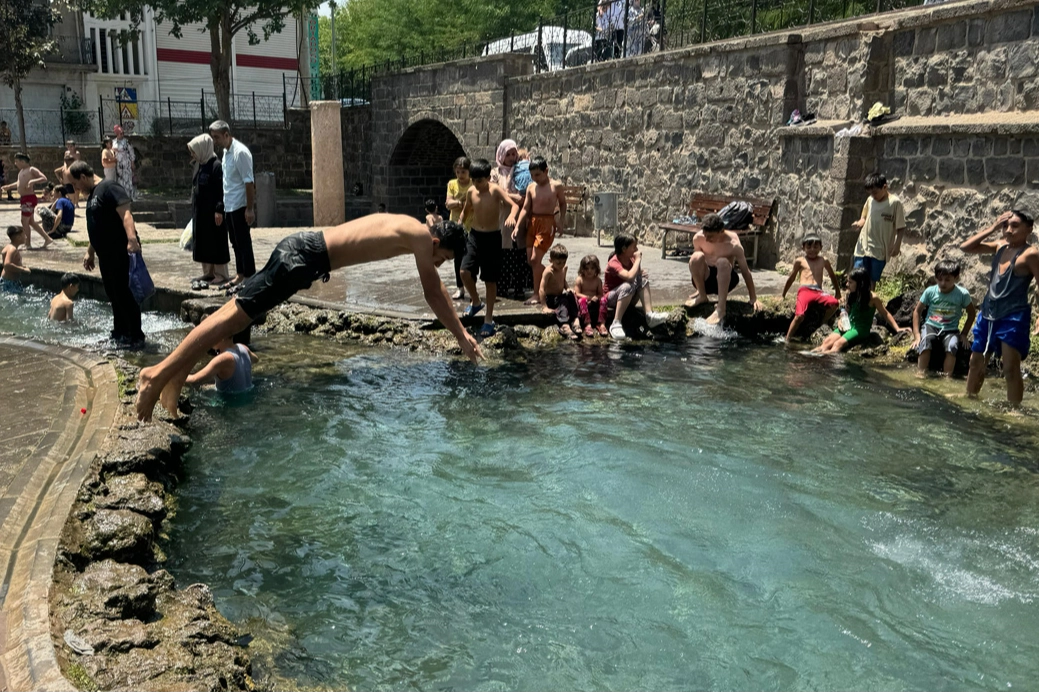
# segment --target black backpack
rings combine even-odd
[[[724,207],[719,213],[726,229],[731,230],[745,230],[749,228],[753,220],[753,207],[749,203],[742,201],[733,201]]]

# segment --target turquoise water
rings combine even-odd
[[[199,580],[212,586],[222,612],[251,634],[256,675],[277,685],[308,688],[528,690],[535,689],[1036,689],[1039,684],[1039,465],[1029,440],[916,389],[897,389],[838,359],[807,359],[776,349],[699,339],[681,347],[615,345],[537,354],[528,362],[485,367],[394,352],[354,349],[307,338],[267,337],[258,340],[257,388],[237,400],[197,394],[192,438],[170,533],[170,568],[182,586]],[[104,305],[83,300],[75,325],[56,325],[43,319],[48,295],[0,296],[0,328],[62,343],[102,346],[111,322]],[[145,315],[154,360],[185,332],[176,318]]]
[[[530,363],[485,367],[388,352],[326,353],[325,342],[298,340],[272,344],[284,357],[260,363],[257,389],[241,401],[202,397],[172,529],[169,566],[182,585],[198,580],[212,586],[222,611],[252,635],[258,675],[303,688],[532,690],[537,689],[1033,689],[1039,686],[1039,481],[1035,450],[1008,432],[915,389],[895,389],[838,360],[803,359],[777,348],[744,347],[703,340],[679,347],[604,347],[535,355]],[[304,371],[305,351],[320,355],[323,366]]]

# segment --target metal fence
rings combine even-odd
[[[50,145],[63,145],[69,138],[84,144],[94,144],[99,143],[98,113],[90,110],[68,110],[60,109],[24,109],[26,137],[27,144],[31,146]],[[11,145],[20,145],[21,133],[16,109],[0,109],[0,121],[5,121],[11,131]]]
[[[110,131],[114,125],[120,125],[127,134],[162,136],[178,136],[198,134],[207,130],[209,124],[218,119],[217,96],[210,92],[200,91],[198,101],[166,100],[162,101],[138,100],[133,103],[122,102],[115,99],[101,99],[97,117],[101,132]],[[286,111],[288,104],[285,96],[249,94],[232,94],[230,99],[231,113],[230,124],[234,127],[281,127],[286,125]]]

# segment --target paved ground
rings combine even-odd
[[[349,310],[384,313],[411,318],[428,318],[432,315],[423,299],[412,259],[396,258],[376,264],[334,271],[330,282],[317,284],[302,295],[340,305]],[[142,223],[139,230],[143,242],[145,258],[157,286],[187,291],[191,280],[199,274],[199,266],[191,261],[190,253],[181,251],[174,241],[180,232],[156,229]],[[654,304],[659,305],[681,304],[693,290],[685,261],[660,259],[658,249],[646,248],[643,266],[651,276]],[[62,240],[50,251],[23,254],[27,265],[67,271],[80,271],[84,248],[74,246],[86,242],[85,221],[78,215],[71,241]],[[597,246],[594,238],[565,237],[559,241],[567,246],[571,256],[569,278],[573,280],[580,257],[596,253],[604,267],[611,248]],[[258,266],[262,266],[278,241],[285,236],[303,229],[270,228],[253,230],[254,248]],[[778,295],[786,278],[771,271],[754,271],[759,296]],[[0,227],[19,223],[18,210],[14,203],[0,201]],[[519,301],[503,300],[495,312],[502,314],[520,314],[532,312]],[[445,283],[453,290],[454,281],[452,270],[446,263],[440,270]],[[747,294],[742,282],[732,295],[745,298]]]
[[[14,338],[0,337],[0,366],[6,383],[0,394],[0,522],[0,690],[68,690],[69,685],[58,668],[50,633],[48,597],[59,536],[69,511],[98,448],[110,428],[119,404],[114,368],[92,355],[73,349],[43,345]]]

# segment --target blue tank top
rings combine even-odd
[[[215,386],[217,391],[225,393],[239,393],[249,390],[252,386],[251,368],[252,363],[247,351],[243,346],[236,344],[226,351],[233,356],[235,361],[235,370],[231,377],[225,380],[217,380]]]
[[[1005,273],[1000,274],[999,267],[1002,258],[1009,245],[1003,245],[995,254],[992,261],[990,284],[982,306],[982,315],[989,320],[997,320],[1012,314],[1029,310],[1028,297],[1028,289],[1032,279],[1032,272],[1025,275],[1017,275],[1014,271],[1017,259],[1029,246],[1023,246],[1011,255],[1008,268]]]

